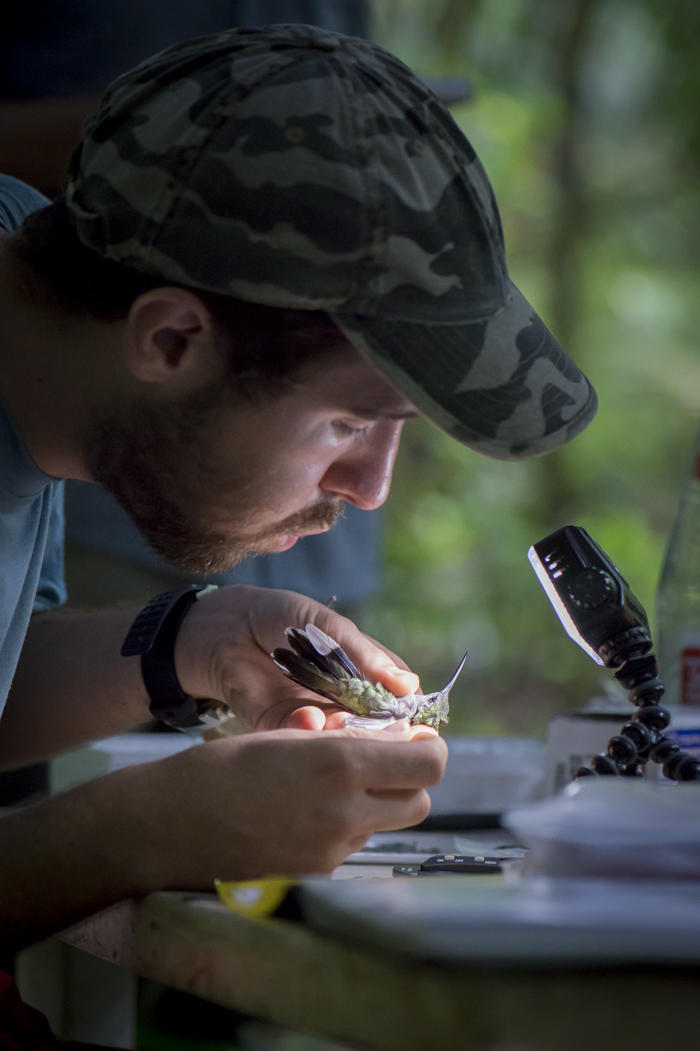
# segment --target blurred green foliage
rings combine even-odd
[[[373,37],[422,74],[466,77],[473,97],[453,107],[454,117],[472,141],[492,181],[501,210],[511,275],[594,383],[601,403],[596,421],[568,446],[543,458],[516,464],[490,460],[456,444],[423,420],[408,425],[387,510],[386,585],[362,625],[406,658],[429,690],[441,685],[466,647],[471,659],[453,695],[451,732],[544,734],[550,716],[612,689],[612,674],[595,666],[564,634],[525,557],[529,545],[569,521],[584,526],[619,565],[654,623],[655,591],[665,546],[700,409],[700,371],[695,300],[700,262],[696,239],[700,209],[699,6],[688,0],[498,0],[373,0]]]

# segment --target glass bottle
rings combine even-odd
[[[683,485],[676,515],[669,537],[656,596],[656,650],[660,677],[666,688],[666,694],[663,702],[671,706],[690,706],[700,708],[700,429],[696,436],[691,465]]]

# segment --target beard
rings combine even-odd
[[[329,529],[343,512],[342,500],[326,499],[292,514],[265,528],[256,528],[256,521],[270,522],[274,482],[254,474],[241,465],[232,476],[229,463],[224,474],[217,452],[222,443],[217,438],[217,411],[225,404],[230,418],[234,396],[218,387],[200,392],[176,404],[153,404],[144,400],[121,412],[113,409],[90,425],[87,437],[88,465],[92,478],[115,496],[153,549],[167,561],[185,572],[204,574],[224,573],[251,555],[273,552],[282,535],[298,536]],[[245,465],[247,451],[242,447],[240,459]],[[269,473],[274,480],[274,464]]]

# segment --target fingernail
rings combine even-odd
[[[412,740],[429,739],[435,736],[439,736],[437,729],[427,726],[423,726],[412,735]]]

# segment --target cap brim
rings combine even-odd
[[[352,344],[370,360],[424,414],[458,441],[481,453],[497,459],[512,460],[540,455],[567,443],[593,419],[598,402],[592,385],[566,354],[519,290],[509,281],[507,302],[493,315],[478,322],[431,324],[380,317],[333,314],[333,320]]]

